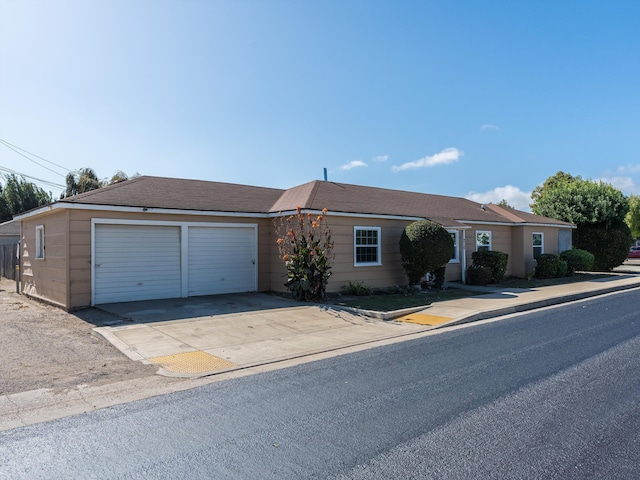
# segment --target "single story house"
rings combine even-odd
[[[443,225],[454,238],[455,249],[446,270],[447,281],[463,281],[473,252],[479,249],[501,250],[509,255],[507,275],[523,277],[534,269],[534,257],[541,253],[555,253],[571,248],[572,224],[491,204],[482,205],[467,199],[322,181],[313,181],[287,190],[196,180],[141,176],[130,180],[67,198],[16,216],[21,225],[21,292],[69,310],[104,303],[254,291],[285,291],[285,267],[278,253],[273,219],[282,214],[293,213],[298,206],[306,213],[318,214],[326,207],[333,240],[335,257],[327,291],[340,291],[350,282],[359,281],[374,288],[407,284],[407,278],[400,262],[399,239],[405,226],[419,219],[429,219]],[[358,255],[365,249],[368,255]]]

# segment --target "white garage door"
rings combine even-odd
[[[97,224],[95,231],[95,256],[94,265],[95,279],[94,283],[96,304],[166,298],[181,297],[181,261],[180,226],[146,226]]]
[[[255,291],[257,287],[256,282],[256,241],[254,228],[238,227],[199,227],[189,226],[188,283],[188,296]]]

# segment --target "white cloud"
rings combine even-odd
[[[411,169],[426,168],[432,167],[438,165],[444,165],[457,162],[460,157],[463,156],[463,152],[455,148],[447,148],[431,156],[426,156],[414,162],[408,162],[398,166],[393,166],[392,169],[394,172]]]
[[[640,164],[636,164],[634,165],[628,164],[630,165],[621,166],[616,169],[616,173],[621,175],[628,174],[640,173]]]
[[[489,130],[500,131],[500,127],[496,125],[490,124],[484,124],[479,128],[482,130]]]
[[[619,190],[626,195],[632,194],[636,195],[636,194],[640,193],[640,188],[636,184],[633,178],[626,176],[615,176],[608,178],[601,178],[600,180],[605,183],[610,184]]]
[[[360,160],[355,160],[339,167],[339,170],[346,171],[359,167],[367,167],[366,163]]]
[[[510,205],[519,210],[526,211],[530,211],[529,205],[531,202],[531,192],[525,192],[514,186],[507,185],[503,187],[498,187],[492,190],[485,192],[470,192],[464,197],[475,202],[486,204],[491,203],[497,204],[504,200]]]
[[[383,162],[388,160],[389,159],[389,155],[380,155],[373,158],[374,163],[375,162]]]

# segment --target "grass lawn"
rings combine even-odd
[[[608,274],[594,273],[578,273],[571,276],[551,279],[538,279],[534,278],[530,279],[510,278],[505,279],[498,285],[495,287],[502,288],[534,288],[547,286],[562,285],[572,283],[599,279],[608,276]]]
[[[436,302],[465,298],[486,293],[458,288],[451,288],[441,291],[429,290],[406,294],[399,293],[387,294],[381,293],[364,296],[329,296],[329,302],[339,305],[351,307],[384,312],[419,306],[427,306]],[[511,278],[505,279],[498,285],[489,285],[493,288],[519,288],[523,289],[557,285],[598,279],[608,275],[593,273],[580,273],[572,276],[552,279],[527,279]]]
[[[477,292],[455,288],[440,291],[430,290],[407,294],[396,293],[392,294],[375,294],[367,296],[349,296],[330,298],[332,302],[338,305],[377,311],[390,311],[419,306],[427,306],[435,302],[465,298],[470,296],[482,294],[482,292]]]

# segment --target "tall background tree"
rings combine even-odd
[[[61,198],[64,198],[83,193],[124,181],[138,177],[140,174],[136,173],[130,177],[122,170],[116,171],[109,180],[100,180],[94,170],[90,168],[83,168],[77,171],[68,173],[66,177],[66,190],[61,194]]]
[[[0,223],[11,220],[14,216],[40,206],[50,204],[53,200],[51,193],[46,191],[32,183],[28,182],[22,177],[18,177],[12,173],[8,175],[3,175],[4,186],[0,182]]]
[[[554,177],[549,177],[542,186],[536,187],[532,194],[532,211],[537,214],[576,224],[577,228],[573,236],[574,247],[591,252],[595,257],[593,270],[610,270],[625,261],[632,240],[630,230],[625,221],[629,208],[629,199],[619,190],[607,183],[588,180],[563,172],[558,172]]]
[[[75,172],[69,172],[66,177],[66,191],[60,196],[63,198],[97,189],[104,185],[103,181],[99,180],[94,170],[90,168],[83,168]]]
[[[640,196],[632,195],[629,198],[629,211],[626,216],[625,220],[631,231],[632,236],[637,239],[640,238]]]

